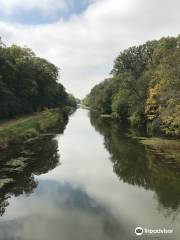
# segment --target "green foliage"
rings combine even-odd
[[[76,106],[78,101],[72,94],[68,94],[67,97],[67,102],[66,102],[68,106],[75,108],[76,108]]]
[[[94,109],[97,110],[102,113],[110,114],[112,111],[112,103],[113,95],[118,91],[120,82],[118,79],[114,78],[112,79],[107,79],[105,80],[101,83],[95,86],[91,91],[89,95],[87,95],[83,102],[84,103]]]
[[[120,54],[115,60],[112,72],[113,78],[104,81],[94,87],[84,100],[84,101],[88,106],[105,114],[112,114],[113,117],[119,119],[120,122],[130,122],[132,125],[137,127],[148,126],[148,131],[156,132],[160,132],[167,135],[180,135],[180,54],[180,36],[173,38],[163,38],[158,41],[151,41],[139,46],[130,47],[122,52]]]
[[[44,109],[49,108],[62,107],[69,104],[74,106],[75,102],[74,99],[70,98],[66,92],[63,86],[58,82],[59,72],[57,67],[51,63],[44,59],[38,57],[33,53],[31,49],[14,45],[7,47],[0,41],[0,119],[5,118],[9,118],[24,114],[40,111]]]
[[[126,94],[129,94],[125,91],[119,91],[118,93],[114,95],[112,103],[112,115],[114,118],[118,118],[119,119],[123,122],[124,121],[128,118],[129,112],[128,113],[129,109],[128,102],[126,100],[128,95]]]
[[[151,60],[151,57],[154,49],[154,45],[157,43],[154,41],[150,42],[146,42],[148,43],[141,45],[137,47],[131,47],[127,49],[120,53],[120,55],[115,59],[113,70],[110,72],[115,76],[116,76],[122,73],[127,72],[131,73],[135,79],[138,79],[141,75],[143,71],[144,71]]]
[[[133,112],[131,116],[130,117],[130,122],[133,127],[138,127],[139,129],[142,125],[142,120],[141,115],[137,112]]]

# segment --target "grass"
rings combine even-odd
[[[58,123],[63,126],[64,122],[62,115],[58,109],[53,109],[49,110],[45,110],[42,112],[25,117],[23,117],[7,121],[0,124],[0,148],[4,148],[8,146],[11,142],[12,143],[24,140],[28,138],[30,138],[35,137],[44,132],[46,132],[54,128]]]
[[[11,183],[14,181],[12,178],[8,178],[4,179],[0,179],[0,189],[4,187],[6,184]]]

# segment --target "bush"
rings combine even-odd
[[[130,121],[131,126],[140,128],[142,125],[142,121],[141,116],[138,112],[134,112],[129,119]]]

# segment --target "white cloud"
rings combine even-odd
[[[39,55],[48,59],[60,67],[62,71],[61,81],[69,91],[74,93],[77,96],[82,96],[86,94],[92,86],[106,77],[111,70],[114,58],[118,55],[119,51],[132,45],[142,43],[145,41],[169,35],[179,35],[180,9],[180,2],[176,0],[167,1],[161,0],[97,0],[89,8],[80,15],[71,17],[68,21],[61,20],[55,23],[51,24],[33,26],[18,24],[11,24],[0,22],[0,33],[5,43],[13,43],[30,46]],[[50,0],[48,0],[58,2],[60,1]]]

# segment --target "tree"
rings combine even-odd
[[[180,135],[180,70],[180,36],[169,38],[163,38],[158,41],[151,41],[139,46],[130,47],[122,52],[120,54],[116,59],[112,71],[113,77],[102,82],[94,87],[86,98],[88,105],[92,108],[104,113],[112,114],[113,117],[117,118],[121,121],[128,121],[139,127],[143,126],[147,126],[148,129],[155,129],[164,134],[171,135]]]
[[[37,57],[33,51],[29,48],[25,47],[21,47],[14,45],[7,47],[2,43],[0,38],[0,118],[8,118],[23,114],[39,111],[45,108],[63,107],[69,104],[74,106],[76,103],[75,99],[71,98],[71,102],[68,102],[68,96],[63,85],[59,83],[59,69],[53,64],[42,58]]]

